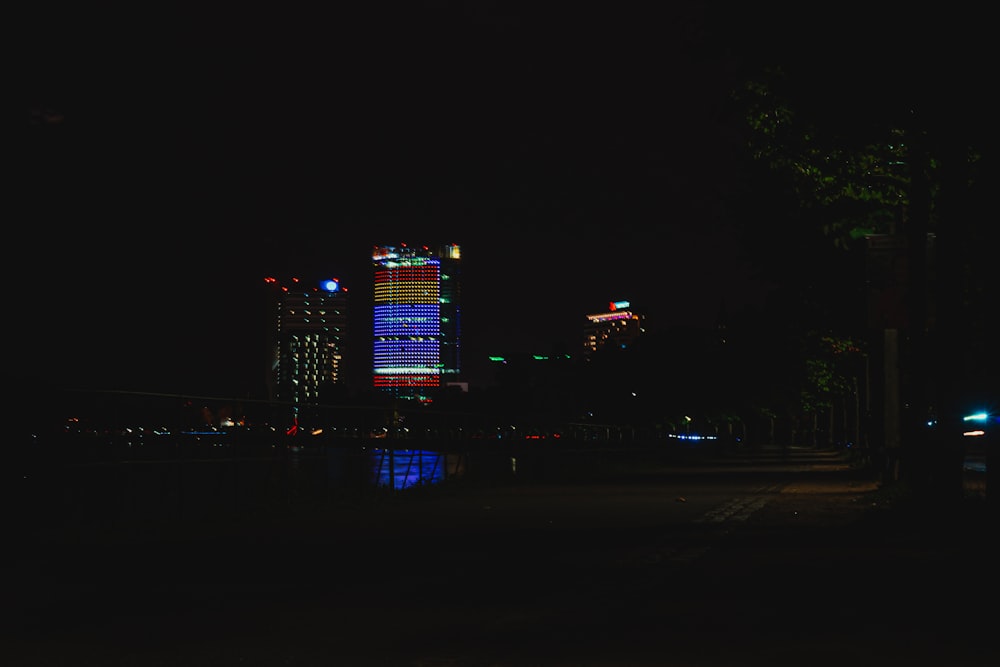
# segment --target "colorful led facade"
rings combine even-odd
[[[295,278],[283,282],[269,276],[266,280],[270,318],[268,345],[269,351],[267,382],[270,399],[292,407],[292,424],[296,423],[303,406],[319,403],[322,391],[345,383],[345,369],[344,360],[347,353],[348,317],[348,291],[335,279],[307,281]]]
[[[374,276],[373,327],[373,385],[375,389],[390,392],[397,396],[425,401],[431,400],[435,390],[448,382],[457,381],[460,370],[460,248],[456,245],[448,245],[432,250],[425,246],[418,248],[402,246],[376,246],[372,254]]]
[[[642,316],[632,311],[629,301],[614,301],[609,304],[608,312],[591,314],[587,315],[584,330],[584,354],[589,356],[599,349],[609,345],[620,347],[625,347],[631,344],[643,332],[642,321]]]

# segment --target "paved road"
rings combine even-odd
[[[821,452],[775,466],[773,461],[715,462],[712,479],[730,478],[736,490],[704,512],[684,513],[688,501],[654,475],[481,487],[424,499],[245,529],[236,523],[186,528],[169,539],[134,532],[129,538],[53,540],[12,572],[9,600],[18,601],[7,642],[12,665],[326,665],[456,667],[719,665],[1000,665],[993,643],[998,586],[990,573],[997,550],[969,517],[961,521],[945,515],[907,519],[869,511],[872,505],[893,505],[869,475]]]

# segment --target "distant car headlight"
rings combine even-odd
[[[963,423],[975,427],[968,430],[963,431],[963,436],[968,437],[981,437],[986,435],[986,430],[979,425],[985,425],[989,423],[1000,419],[996,416],[992,415],[987,412],[979,412],[967,415],[962,418]]]

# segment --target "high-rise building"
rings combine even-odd
[[[296,424],[305,406],[314,405],[326,394],[326,398],[346,384],[345,361],[348,344],[348,294],[337,279],[313,280],[292,279],[284,282],[270,276],[265,279],[268,297],[268,355],[267,384],[270,401],[291,406],[292,425]]]
[[[606,346],[625,347],[632,344],[644,330],[642,323],[643,317],[632,309],[629,301],[614,301],[609,303],[609,308],[607,312],[587,314],[584,329],[584,354],[587,356]]]
[[[372,254],[374,277],[373,327],[373,384],[375,389],[391,393],[398,397],[430,401],[438,388],[459,381],[461,368],[460,247],[454,244],[432,249],[425,246],[415,248],[404,245],[397,246],[376,246]]]

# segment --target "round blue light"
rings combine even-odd
[[[328,279],[321,282],[321,288],[328,292],[337,292],[339,289],[339,281],[332,279]]]

